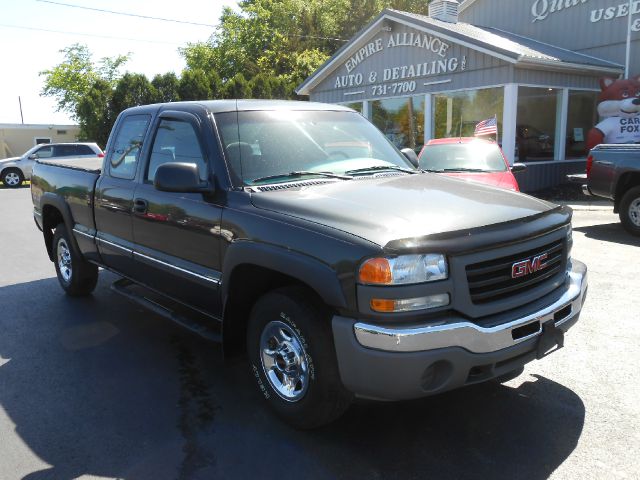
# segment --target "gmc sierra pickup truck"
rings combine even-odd
[[[614,202],[614,212],[618,213],[622,224],[627,231],[633,235],[640,236],[640,144],[601,144],[592,149],[587,160],[587,169],[586,177],[587,183],[583,185],[583,194],[588,195],[598,196],[610,199]]]
[[[564,334],[579,318],[587,287],[586,266],[572,258],[571,210],[524,195],[421,171],[411,150],[400,152],[367,119],[345,107],[304,102],[228,101],[174,103],[137,107],[121,112],[113,129],[102,165],[40,162],[35,166],[31,189],[35,218],[61,286],[70,295],[88,295],[96,285],[99,266],[123,277],[111,285],[115,291],[208,338],[222,342],[224,355],[246,355],[259,391],[278,415],[299,428],[312,428],[337,419],[355,396],[386,401],[417,398],[492,379],[505,379],[521,373],[524,364],[562,347]]]

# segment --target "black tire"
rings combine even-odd
[[[88,262],[83,258],[75,253],[75,250],[71,246],[71,240],[68,235],[64,224],[59,224],[56,228],[52,242],[54,261],[57,277],[60,284],[67,294],[71,296],[84,296],[88,295],[95,289],[98,278],[98,270],[97,266]]]
[[[250,315],[247,336],[247,346],[251,370],[260,391],[276,414],[292,426],[302,429],[311,429],[330,423],[344,413],[351,403],[352,394],[345,389],[340,378],[330,324],[330,314],[302,287],[287,287],[267,293],[256,302]],[[284,394],[274,386],[279,380],[278,374],[285,378],[280,369],[286,357],[296,365],[289,371],[302,372],[301,364],[306,364],[306,376],[300,375],[295,388]],[[285,335],[289,335],[292,341],[277,343],[276,337],[268,335],[275,329],[284,334],[279,340],[287,339]],[[261,345],[274,345],[271,352],[280,352],[272,357],[267,355],[267,349],[263,350]],[[270,368],[264,366],[263,357],[277,359]],[[285,398],[285,394],[298,395],[298,398]],[[303,354],[290,356],[297,351]],[[267,378],[267,370],[272,377]]]
[[[19,188],[23,184],[24,180],[24,176],[21,170],[17,168],[6,168],[2,173],[2,181],[5,187],[10,188]]]
[[[640,186],[636,186],[627,191],[622,198],[619,209],[619,217],[624,228],[633,235],[640,236]]]

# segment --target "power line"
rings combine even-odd
[[[200,26],[212,28],[216,28],[216,25],[193,22],[180,20],[157,17],[136,14],[109,10],[72,4],[65,3],[48,0],[35,0],[39,2],[62,6],[76,8],[93,11],[118,15],[140,18],[149,20],[153,20],[184,24],[196,26]]]
[[[112,14],[153,20],[184,24],[214,28],[219,27],[216,25],[208,24],[186,21],[149,16],[103,9],[59,2],[48,0],[35,0],[39,2],[56,5],[76,8]],[[300,35],[289,33],[283,35],[285,36],[303,38],[348,42],[348,40],[340,38],[336,38],[308,35]]]
[[[56,30],[32,27],[14,25],[0,24],[0,27],[12,28],[35,31],[63,34],[68,35],[92,37],[116,40],[125,40],[129,41],[169,45],[178,46],[183,45],[179,43],[152,40],[129,38],[85,33],[65,31]]]

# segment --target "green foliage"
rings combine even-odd
[[[178,88],[179,98],[184,101],[209,99],[211,96],[211,91],[209,81],[204,71],[200,69],[196,69],[192,70],[186,70],[182,72]]]
[[[154,103],[161,103],[177,101],[179,100],[179,80],[173,72],[170,72],[163,74],[158,74],[152,79],[151,84],[155,90],[155,96],[153,100]]]
[[[111,101],[111,108],[118,113],[130,107],[153,103],[154,99],[156,95],[155,90],[145,75],[139,74],[126,73],[119,81],[114,89]]]
[[[265,74],[259,72],[249,83],[253,98],[262,99],[269,99],[273,98],[272,85],[272,78]]]
[[[40,72],[40,75],[44,77],[44,85],[40,95],[54,97],[57,103],[57,110],[65,112],[75,119],[79,120],[77,110],[80,100],[86,96],[96,81],[101,80],[112,86],[116,83],[119,77],[119,69],[125,64],[129,57],[128,55],[121,55],[113,58],[105,57],[96,65],[93,61],[87,46],[76,43],[60,51],[64,56],[64,60],[51,69]]]
[[[231,79],[226,83],[225,88],[225,98],[236,99],[251,98],[252,94],[251,88],[249,84],[242,73],[238,73]]]
[[[80,138],[89,141],[94,141],[104,148],[107,142],[109,133],[117,113],[113,112],[111,103],[113,92],[111,85],[106,80],[98,79],[94,83],[90,88],[86,95],[81,98],[76,109],[77,115],[80,120]]]

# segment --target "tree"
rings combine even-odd
[[[253,98],[265,99],[269,99],[273,98],[272,89],[272,77],[262,73],[259,73],[249,82]]]
[[[126,109],[135,106],[143,105],[152,103],[157,94],[154,88],[144,74],[133,74],[127,72],[118,82],[113,92],[111,103],[111,109],[117,114]]]
[[[331,55],[386,7],[426,14],[429,3],[423,0],[240,0],[237,10],[226,8],[221,15],[220,24],[208,42],[190,44],[179,50],[185,59],[189,69],[199,69],[218,72],[225,83],[241,72],[248,80],[261,73],[274,77],[282,76],[297,84],[312,73]]]
[[[112,101],[113,91],[110,84],[106,80],[98,79],[94,83],[90,88],[86,95],[81,98],[76,109],[80,122],[80,138],[84,140],[89,140],[98,143],[103,149],[106,145],[111,128],[117,115],[112,109]]]
[[[59,51],[64,54],[64,61],[49,70],[45,70],[39,73],[44,77],[44,85],[40,95],[54,97],[57,103],[57,111],[63,111],[75,120],[79,120],[77,109],[80,101],[89,91],[97,80],[102,80],[111,86],[115,84],[120,76],[119,69],[125,64],[129,57],[128,55],[121,55],[112,58],[108,57],[102,58],[98,64],[94,63],[90,52],[87,46],[76,43]]]
[[[209,81],[204,71],[199,69],[193,70],[183,70],[178,87],[178,92],[180,99],[185,101],[192,100],[200,100],[209,99],[211,96]]]
[[[224,94],[224,86],[220,77],[215,70],[209,70],[206,74],[208,81],[210,93],[208,97],[213,99],[217,98],[223,98]]]
[[[249,83],[245,78],[242,73],[238,73],[230,80],[226,83],[225,88],[225,98],[235,99],[250,98],[252,95],[251,89]]]
[[[178,101],[179,99],[179,81],[174,72],[169,72],[164,74],[158,74],[152,79],[151,84],[154,88],[155,95],[153,101],[155,103],[160,103]]]

